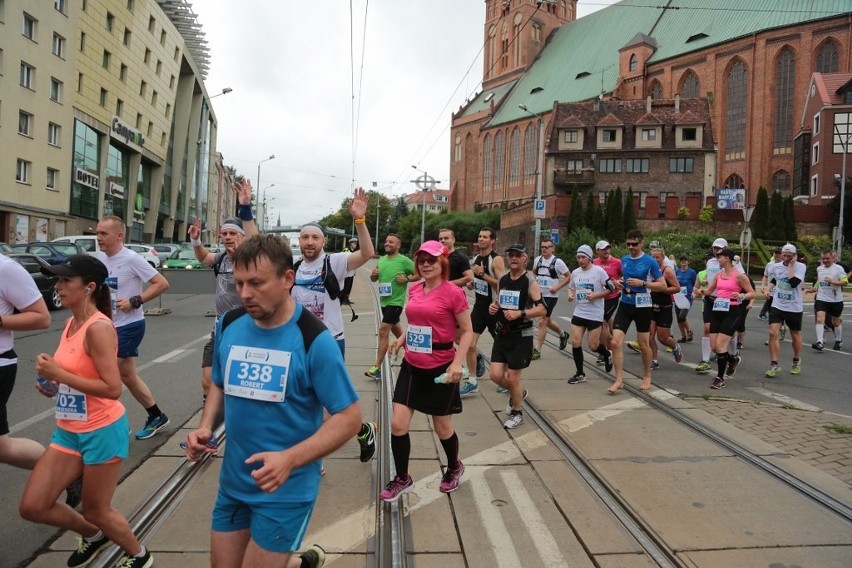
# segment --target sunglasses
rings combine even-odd
[[[641,241],[636,241],[634,242],[626,242],[626,245],[629,247],[635,247],[639,245]]]
[[[438,258],[437,257],[427,256],[422,256],[416,259],[418,264],[423,264],[432,265],[438,262]]]
[[[543,245],[539,248],[545,249],[549,249],[553,248],[553,245]]]

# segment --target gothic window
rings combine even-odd
[[[773,147],[775,154],[790,154],[792,149],[795,72],[795,58],[791,49],[785,48],[781,53],[776,62],[775,77],[775,111]]]
[[[503,187],[505,164],[505,134],[501,131],[495,135],[494,147],[495,145],[494,168],[494,186],[495,190],[501,190]]]
[[[513,66],[516,67],[521,65],[521,44],[520,37],[522,26],[522,14],[517,13],[514,20],[512,42],[513,40]]]
[[[531,124],[529,124],[525,132],[524,151],[524,177],[526,183],[534,179],[537,171],[538,139],[537,127]]]
[[[691,71],[687,71],[684,75],[681,82],[681,87],[679,91],[682,97],[687,98],[696,98],[700,97],[700,82],[696,74]]]
[[[654,100],[658,100],[663,98],[663,90],[662,86],[660,82],[655,79],[651,84],[648,93]]]
[[[462,148],[461,137],[458,133],[455,138],[454,145],[454,161],[459,162],[462,158]]]
[[[748,80],[748,72],[744,63],[738,60],[732,66],[727,76],[727,90],[725,114],[726,118],[725,143],[725,160],[745,159],[745,145],[747,114]]]
[[[517,186],[520,180],[520,164],[521,142],[520,128],[515,127],[512,133],[510,143],[510,160],[509,183],[510,187],[514,187]]]
[[[739,175],[735,173],[728,177],[725,182],[724,186],[725,188],[740,189],[744,189],[745,187],[743,179]]]
[[[638,60],[636,55],[635,54],[631,54],[629,61],[629,71],[634,73],[637,69],[638,65]]]
[[[489,191],[492,186],[493,165],[492,146],[492,139],[490,134],[487,134],[484,141],[483,164],[483,183],[484,191]]]
[[[772,192],[780,192],[781,195],[786,196],[791,194],[791,176],[786,170],[779,170],[773,175],[772,182]]]
[[[501,33],[501,68],[505,70],[509,65],[508,56],[509,58],[509,37],[508,26],[506,22],[504,22]]]
[[[817,54],[815,71],[822,73],[837,73],[839,68],[839,51],[836,43],[828,39],[820,48]]]
[[[488,52],[488,68],[487,73],[490,77],[496,64],[498,51],[497,46],[496,26],[492,26],[489,31],[488,42],[489,47]]]

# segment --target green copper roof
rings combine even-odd
[[[655,63],[766,30],[849,14],[852,10],[852,0],[661,0],[653,2],[646,0],[623,0],[618,3],[565,25],[558,29],[533,65],[517,83],[489,124],[495,125],[516,121],[528,115],[517,106],[524,103],[532,113],[550,112],[554,102],[573,102],[591,99],[612,90],[618,77],[619,51],[639,33],[645,34],[656,41],[657,49],[648,62]]]
[[[501,101],[515,83],[515,81],[511,81],[497,87],[483,91],[476,96],[462,112],[460,116],[468,116],[489,109],[492,101],[495,105],[499,105]]]

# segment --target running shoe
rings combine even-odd
[[[604,360],[605,369],[608,373],[612,371],[614,365],[612,351],[608,351],[606,356]]]
[[[598,365],[602,365],[605,364],[606,360],[606,358],[604,355],[598,354],[598,356],[595,363]]]
[[[626,344],[628,348],[637,353],[641,353],[641,350],[638,342],[632,341],[631,341]]]
[[[801,361],[799,360],[794,360],[791,369],[790,373],[794,375],[799,375],[801,372],[802,368]]]
[[[152,437],[169,424],[169,418],[164,414],[162,413],[158,416],[149,418],[142,429],[135,433],[135,437],[140,440],[147,439]]]
[[[499,394],[504,394],[508,392],[508,390],[506,387],[498,386],[496,388],[496,392]]]
[[[769,369],[765,372],[765,377],[770,378],[775,378],[779,370],[779,365],[774,363],[772,364],[771,364]]]
[[[82,484],[83,478],[80,476],[66,488],[66,505],[72,508],[76,508],[80,503],[82,499]]]
[[[677,343],[673,349],[673,355],[676,362],[677,363],[681,363],[683,359],[683,353],[679,343]]]
[[[392,481],[391,480],[381,492],[379,496],[382,501],[389,502],[393,502],[399,499],[403,494],[412,490],[414,486],[413,480],[409,474],[403,477],[397,475]]]
[[[563,331],[560,335],[559,342],[559,348],[560,350],[564,350],[567,346],[569,339],[570,336],[568,331]]]
[[[507,419],[504,423],[504,429],[514,429],[520,426],[524,421],[523,411],[514,411]]]
[[[694,334],[692,330],[689,330],[687,333],[687,342],[693,342],[694,338]]]
[[[786,337],[787,331],[787,327],[782,325],[779,330],[779,339],[780,341],[784,341]]]
[[[569,384],[577,384],[586,382],[586,378],[584,374],[582,373],[577,373],[566,381]]]
[[[326,554],[322,547],[316,544],[315,544],[300,555],[301,565],[304,568],[320,568],[325,564]]]
[[[695,370],[698,373],[705,373],[711,369],[711,364],[707,361],[702,360],[696,365]]]
[[[655,359],[653,359],[650,364],[650,369],[653,370],[658,370],[660,367],[659,361]]]
[[[744,343],[739,341],[738,341],[736,345],[736,348],[738,351],[743,349],[744,347]]]
[[[87,565],[91,562],[98,551],[103,547],[110,542],[106,536],[102,536],[101,538],[91,542],[81,537],[77,537],[78,543],[77,548],[68,559],[67,564],[68,568],[79,568]]]
[[[477,353],[476,362],[476,377],[481,378],[485,373],[486,368],[485,367],[484,357],[481,353]]]
[[[149,568],[153,566],[153,559],[149,551],[145,550],[144,556],[133,556],[125,554],[114,567],[116,568]]]
[[[813,349],[819,352],[821,352],[824,350],[824,346],[823,342],[819,341],[816,342],[811,345]]]
[[[710,386],[711,389],[718,390],[725,387],[725,381],[723,377],[717,376],[714,380],[712,384]]]
[[[365,370],[365,376],[377,381],[381,380],[381,371],[379,367],[375,366],[371,366],[366,372]]]
[[[768,316],[764,314],[762,314],[758,316],[758,319],[762,321],[768,321]]]
[[[842,348],[842,341],[835,341],[833,348],[833,350],[838,351]]]
[[[732,376],[735,374],[737,367],[741,361],[741,357],[738,355],[733,356],[729,356],[727,364],[726,373],[727,376]]]
[[[541,354],[540,350],[536,349],[533,349],[533,351],[531,359],[533,360],[537,360],[541,358]]]
[[[463,464],[459,459],[454,468],[448,468],[443,475],[442,480],[439,486],[439,490],[444,493],[449,493],[455,491],[459,485],[461,476],[463,475],[465,469]]]
[[[510,399],[505,410],[505,414],[506,416],[510,416],[514,412],[511,399]],[[526,399],[528,394],[528,393],[527,389],[523,389],[522,401]]]
[[[362,430],[366,429],[366,433],[357,435],[357,439],[360,447],[360,453],[359,458],[362,463],[369,462],[375,453],[376,449],[375,436],[378,430],[377,424],[374,422],[367,422],[362,424]]]
[[[465,381],[460,389],[460,396],[463,398],[471,396],[478,393],[478,384],[470,381]]]

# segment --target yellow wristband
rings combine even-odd
[[[356,224],[364,224],[365,222],[365,217],[361,217],[363,218],[355,219],[354,222]]]

